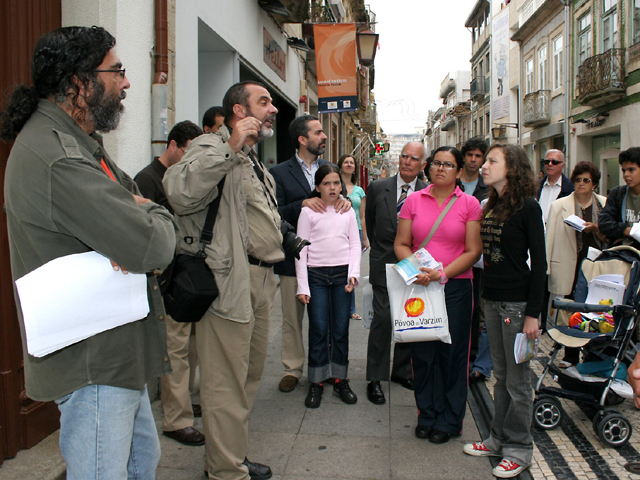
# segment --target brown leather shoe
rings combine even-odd
[[[279,391],[286,393],[293,391],[295,387],[298,382],[298,378],[293,375],[285,375],[281,380],[279,384]]]
[[[205,436],[199,431],[192,427],[188,427],[173,431],[163,431],[163,435],[175,440],[183,444],[190,446],[199,446],[205,444]]]

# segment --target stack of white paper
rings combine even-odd
[[[625,290],[624,279],[624,275],[612,274],[607,275],[600,275],[589,282],[587,299],[586,299],[585,303],[590,304],[599,304],[606,301],[608,305],[614,305],[621,304],[623,300]]]
[[[145,318],[149,312],[146,285],[146,274],[125,274],[113,270],[110,260],[95,251],[58,258],[42,266],[17,280],[16,285],[24,319],[28,353],[39,358],[70,345],[107,330]]]
[[[574,214],[572,214],[563,221],[572,228],[580,232],[584,230],[586,222],[581,218]]]

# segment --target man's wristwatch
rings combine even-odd
[[[439,280],[439,283],[443,285],[447,283],[448,282],[448,278],[445,273],[443,269],[439,269],[438,271],[440,272],[441,276]]]

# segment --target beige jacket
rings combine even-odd
[[[246,195],[243,185],[243,161],[248,161],[249,148],[245,147],[237,154],[232,151],[227,142],[231,135],[226,126],[222,126],[217,134],[206,134],[192,140],[182,160],[167,170],[163,179],[163,185],[169,202],[173,208],[178,229],[177,253],[195,253],[199,247],[199,237],[205,221],[208,205],[218,196],[217,185],[226,174],[222,196],[213,231],[212,243],[206,248],[207,262],[213,273],[220,293],[209,310],[222,318],[242,323],[250,322],[252,314],[250,291],[249,266],[247,254],[249,232],[246,209]]]
[[[546,241],[548,285],[550,293],[558,295],[570,295],[573,284],[578,253],[575,231],[563,221],[575,212],[575,194],[573,193],[568,196],[557,200],[551,204],[547,226]],[[604,208],[606,197],[596,194],[597,199]]]

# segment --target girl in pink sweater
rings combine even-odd
[[[304,206],[299,217],[297,235],[310,241],[311,245],[303,248],[296,263],[296,275],[298,284],[297,299],[308,306],[309,328],[308,377],[311,384],[304,404],[309,408],[319,408],[322,398],[324,381],[329,378],[336,378],[332,393],[348,404],[357,403],[357,397],[351,390],[347,378],[350,295],[359,280],[361,253],[359,229],[353,208],[343,214],[336,212],[334,208],[328,208],[324,211],[318,212]],[[342,186],[338,167],[334,164],[325,164],[319,168],[315,175],[315,191],[310,195],[321,198],[328,207],[333,207],[340,196]]]

